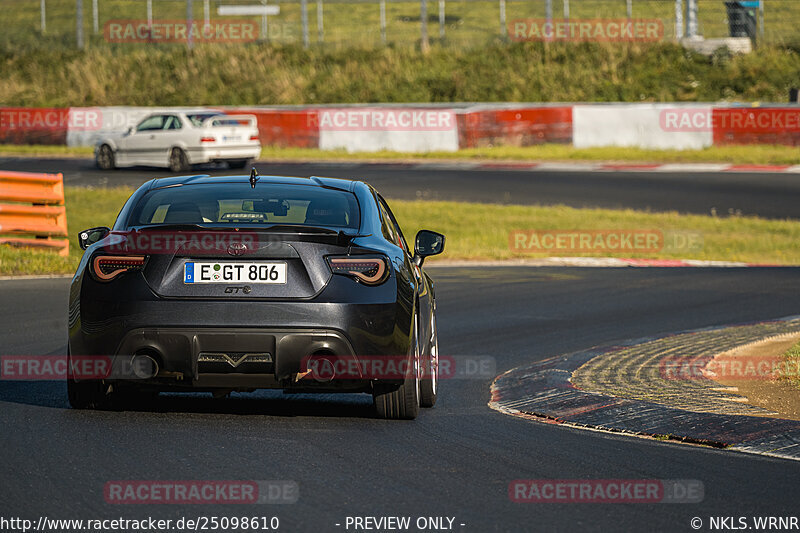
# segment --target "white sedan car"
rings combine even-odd
[[[140,165],[145,166],[166,167],[175,172],[187,171],[193,164],[213,162],[227,162],[231,168],[243,168],[260,155],[261,149],[256,117],[252,115],[228,115],[211,111],[193,113],[179,112],[166,112],[151,114],[123,133],[107,136],[99,140],[95,148],[95,158],[98,167],[105,170]]]

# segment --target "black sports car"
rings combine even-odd
[[[206,175],[154,179],[141,186],[124,205],[112,229],[101,227],[80,232],[79,239],[85,252],[70,287],[68,400],[74,408],[107,408],[141,400],[160,391],[208,391],[221,395],[268,387],[301,392],[371,392],[379,417],[413,419],[421,407],[433,407],[437,397],[438,353],[433,282],[421,267],[425,257],[443,252],[444,236],[424,229],[417,234],[414,249],[410,249],[386,201],[367,183],[332,178],[257,176],[255,169],[250,176],[210,177]]]

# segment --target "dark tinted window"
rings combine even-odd
[[[168,224],[256,225],[293,224],[358,229],[360,213],[355,195],[348,192],[311,186],[264,183],[265,177],[254,189],[247,182],[231,183],[195,184],[154,190],[144,196],[132,212],[128,226]]]
[[[384,236],[405,250],[403,251],[409,252],[409,250],[403,234],[393,214],[384,199],[379,196],[379,201],[381,208],[381,214],[384,220]],[[390,236],[385,235],[388,229]]]
[[[164,129],[169,129],[174,130],[181,129],[182,127],[180,120],[177,116],[170,115],[166,119]]]
[[[197,127],[201,126],[203,121],[209,118],[217,116],[222,116],[222,113],[194,113],[192,114],[188,114],[186,115],[193,125]]]

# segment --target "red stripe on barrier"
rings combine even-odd
[[[572,106],[558,107],[524,108],[493,110],[486,110],[463,113],[458,116],[459,136],[459,148],[470,148],[494,145],[527,146],[545,143],[572,143]]]
[[[768,108],[716,108],[712,110],[713,138],[714,145],[737,144],[777,144],[795,146],[800,145],[800,107],[785,107],[781,108],[772,107]]]
[[[319,147],[319,122],[317,110],[274,110],[238,108],[234,112],[256,115],[257,119],[261,145],[268,146],[315,148]]]
[[[66,144],[66,139],[69,122],[69,108],[42,108],[2,107],[0,111],[0,143],[11,144],[48,144],[61,145]]]

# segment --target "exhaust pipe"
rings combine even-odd
[[[149,355],[143,354],[136,354],[131,361],[131,366],[134,376],[140,379],[150,379],[155,377],[159,371],[159,366],[156,360]]]
[[[314,354],[309,359],[307,366],[311,375],[317,382],[324,383],[331,382],[336,376],[336,372],[334,362],[335,358],[327,354]]]

